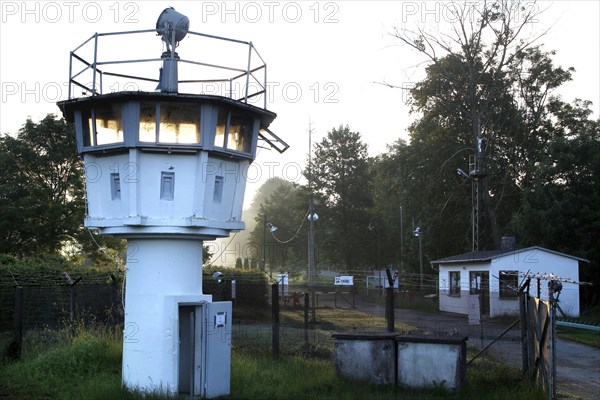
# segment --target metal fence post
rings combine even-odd
[[[16,359],[20,359],[22,351],[23,322],[23,286],[15,286],[14,311],[14,355]]]
[[[309,340],[308,335],[309,313],[309,293],[305,291],[304,296],[304,339],[307,344]]]
[[[556,399],[556,358],[555,360],[556,350],[555,334],[556,324],[556,304],[557,300],[554,296],[554,281],[550,281],[548,285],[548,294],[550,305],[550,330],[549,347],[550,345],[549,354],[549,370],[550,372],[548,393],[551,399]]]
[[[529,362],[528,357],[529,353],[528,348],[528,326],[526,309],[527,295],[524,291],[520,291],[518,295],[519,297],[520,324],[521,347],[522,369],[523,374],[529,378]]]
[[[385,290],[386,294],[385,306],[385,310],[387,325],[387,332],[394,332],[395,328],[394,311],[394,280],[392,276],[389,268],[387,268],[386,273],[388,282],[388,286]]]
[[[279,292],[278,283],[276,282],[272,284],[272,334],[272,353],[273,359],[277,359],[279,356],[279,350],[280,346],[279,339],[279,325],[280,321],[279,316]]]

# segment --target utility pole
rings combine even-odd
[[[403,248],[403,209],[401,205],[400,207],[400,271],[403,271],[403,253],[404,255]]]
[[[470,166],[470,176],[472,179],[472,203],[473,208],[472,215],[472,251],[478,251],[479,249],[481,231],[480,227],[481,223],[482,199],[483,195],[483,181],[486,175],[483,154],[484,143],[482,137],[477,137],[475,156],[471,157]]]
[[[423,289],[423,262],[422,241],[422,231],[420,227],[418,225],[414,231],[414,236],[418,237],[419,245],[419,253],[420,275],[420,286],[421,292]]]
[[[309,228],[308,271],[309,291],[311,294],[311,320],[314,324],[316,321],[314,280],[315,270],[314,247],[314,223],[316,219],[314,211],[314,200],[312,184],[312,123],[309,118],[309,190],[310,194],[309,207]]]
[[[267,220],[267,216],[265,213],[264,217],[263,226],[263,242],[262,263],[262,269],[265,274],[266,274],[266,240]]]

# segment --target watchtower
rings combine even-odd
[[[66,119],[75,124],[78,150],[83,158],[86,174],[87,212],[84,225],[103,234],[126,238],[127,252],[122,382],[128,387],[212,397],[230,394],[231,302],[212,302],[212,297],[202,293],[202,241],[228,236],[230,232],[245,229],[241,218],[247,171],[259,146],[268,145],[283,153],[289,146],[268,129],[276,115],[266,109],[266,65],[252,43],[189,31],[189,18],[169,7],[160,14],[155,29],[95,34],[70,53],[69,99],[57,103]],[[194,58],[183,58],[175,51],[186,36],[190,40],[185,53]],[[138,38],[157,34],[162,40],[143,41]],[[83,90],[80,97],[74,96],[75,90]],[[162,46],[160,52],[151,43]]]

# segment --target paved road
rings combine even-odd
[[[557,368],[557,388],[559,392],[564,392],[585,399],[596,400],[600,399],[600,350],[587,346],[558,339],[556,348]],[[396,323],[404,322],[432,335],[461,337],[468,336],[468,344],[482,348],[496,339],[510,324],[503,325],[486,321],[480,326],[470,326],[466,316],[443,313],[435,314],[403,309],[395,309],[395,319]],[[488,352],[501,361],[515,367],[521,368],[520,334],[518,325],[491,346]],[[383,306],[370,303],[360,302],[356,304],[358,310],[381,316],[385,315]]]

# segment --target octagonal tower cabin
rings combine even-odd
[[[70,53],[69,99],[57,103],[66,119],[75,124],[78,150],[83,158],[86,175],[87,213],[84,225],[101,233],[127,239],[127,253],[122,381],[127,387],[207,397],[229,394],[231,302],[213,303],[211,296],[202,293],[202,241],[228,236],[230,232],[245,229],[241,218],[247,171],[260,144],[265,143],[282,153],[288,146],[268,129],[276,115],[266,109],[266,65],[251,43],[188,31],[189,19],[170,7],[161,12],[155,29],[126,32],[95,34]],[[164,45],[161,57],[143,54],[151,42],[138,42],[134,38],[158,33]],[[174,50],[187,35],[189,39],[186,55],[202,56],[198,59],[182,59]],[[105,92],[106,88],[122,86],[137,90]],[[184,85],[198,93],[179,93],[179,87]],[[155,76],[141,74],[147,66],[155,64],[150,70]],[[83,89],[83,95],[77,98],[72,95],[76,89]],[[128,59],[119,59],[125,44]]]

